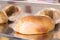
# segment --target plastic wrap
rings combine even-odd
[[[53,30],[53,31],[43,35],[29,35],[31,36],[24,35],[21,34],[21,37],[17,37],[13,35],[16,35],[14,34],[14,30],[12,29],[10,29],[14,27],[16,23],[14,23],[6,25],[10,28],[8,30],[7,28],[6,33],[0,33],[0,37],[1,35],[0,40],[5,40],[6,39],[7,40],[60,40],[60,29],[59,29],[56,31]],[[20,16],[18,12],[19,17],[17,15],[18,18],[21,17],[23,17],[29,15],[33,15],[42,9],[47,8],[54,8],[60,10],[60,4],[55,4],[43,3],[38,3],[32,2],[34,3],[28,2],[15,2],[14,6],[15,5],[21,7],[21,9],[24,11],[22,11]],[[7,1],[0,1],[1,8],[0,6],[1,9],[0,10],[4,10],[5,6],[10,5],[11,4]],[[32,12],[33,13],[29,13],[25,12],[25,8],[27,4],[28,5],[31,6]],[[19,20],[17,19],[12,20],[14,21],[15,20]],[[27,37],[25,38],[23,38],[23,36]],[[60,15],[59,14],[59,16],[60,16]],[[13,16],[13,18],[14,18],[14,17]],[[59,19],[60,19],[60,18],[59,17]],[[50,36],[50,34],[51,34],[51,35]],[[5,39],[4,39],[4,38],[5,38]]]

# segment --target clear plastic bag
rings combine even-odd
[[[39,40],[41,39],[41,40],[46,40],[47,39],[47,40],[50,40],[51,39],[51,40],[59,40],[60,39],[60,37],[58,36],[59,34],[57,35],[57,34],[59,31],[56,31],[57,32],[53,31],[53,36],[50,35],[50,33],[46,35],[46,34],[44,34],[45,36],[43,36],[40,38],[40,35],[36,36],[35,35],[33,36],[34,35],[26,36],[26,37],[29,37],[29,39],[28,38],[23,38],[24,35],[21,34],[21,35],[18,36],[16,37],[14,36],[15,34],[14,34],[14,29],[13,32],[10,32],[12,29],[8,29],[8,30],[6,30],[6,33],[2,33],[2,34],[0,34],[1,37],[0,38],[2,37],[2,40],[4,37],[8,37],[6,39],[8,39],[8,40],[30,40],[30,37],[32,38],[32,40],[36,40],[31,37],[36,37],[36,39],[39,39]],[[21,14],[21,17],[23,17],[31,14],[27,14],[27,15],[26,14],[24,14],[25,12],[24,12],[24,9],[26,5],[29,5],[32,6],[32,13],[30,13],[34,15],[37,12],[40,10],[44,8],[50,7],[51,8],[53,7],[54,8],[60,9],[60,5],[58,6],[58,5],[52,5],[50,4],[50,5],[49,4],[41,4],[41,3],[16,2],[16,4],[15,4],[17,6],[17,5],[20,6],[23,9],[23,14]],[[3,9],[6,5],[9,5],[8,2],[5,1],[5,2],[3,1],[3,2],[0,2],[1,3],[1,5],[2,6],[1,9]],[[10,28],[13,28],[15,24],[13,22],[12,25],[10,25],[10,26],[8,25],[7,26],[9,26]],[[57,17],[59,19],[60,17]],[[59,37],[58,39],[57,37]],[[59,15],[59,14],[56,14]],[[18,17],[19,20],[19,17]],[[20,37],[20,36],[22,36]],[[46,39],[45,38],[46,37]],[[51,37],[53,37],[51,38]],[[48,5],[48,6],[47,5]],[[58,7],[59,7],[59,8]],[[24,14],[24,15],[23,15]],[[49,36],[48,35],[49,35]],[[39,39],[40,38],[40,39]],[[50,39],[49,38],[50,38]]]

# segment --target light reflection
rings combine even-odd
[[[52,32],[50,32],[45,34],[39,35],[33,35],[35,34],[31,35],[19,34],[14,33],[14,36],[24,39],[31,40],[52,40],[53,38],[53,34],[55,33]]]

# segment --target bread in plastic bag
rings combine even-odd
[[[52,8],[47,8],[43,9],[34,15],[43,16],[43,15],[51,17],[55,23],[56,24],[60,22],[60,13],[58,9]]]

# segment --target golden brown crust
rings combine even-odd
[[[5,12],[4,11],[0,11],[0,24],[7,23],[8,19],[8,18]]]
[[[20,19],[19,19],[18,23],[16,25],[14,30],[23,34],[42,34],[42,33],[46,33],[50,31],[53,30],[54,27],[54,23],[51,18],[45,16],[27,16]],[[24,28],[21,29],[21,27],[23,27],[22,25],[24,25]],[[24,29],[23,33],[21,30]],[[26,24],[23,23],[27,23],[27,26],[26,26]],[[31,26],[30,23],[33,23]],[[25,28],[25,27],[27,27],[27,28]],[[35,25],[37,25],[35,26]],[[28,29],[26,30],[26,29]],[[29,25],[29,26],[28,25]],[[33,26],[32,26],[33,25]],[[28,30],[28,31],[27,31]],[[30,32],[30,33],[29,33]]]
[[[45,16],[48,16],[51,17],[52,19],[55,20],[56,18],[54,18],[55,16],[58,17],[60,14],[59,10],[55,9],[55,8],[46,8],[42,10],[35,14],[35,15],[38,15],[38,16],[45,15]],[[57,14],[59,14],[58,16],[56,16]],[[56,15],[55,15],[56,14]]]
[[[42,35],[37,34],[33,35],[35,34],[31,35],[22,34],[15,32],[14,35],[15,36],[19,38],[31,39],[29,40],[33,39],[36,40],[40,40],[42,37],[43,39],[42,40],[49,40],[50,39],[51,40],[53,37],[53,32],[51,32],[44,34],[40,34]]]
[[[0,40],[10,40],[10,38],[6,37],[0,37]]]
[[[11,5],[11,4],[7,6],[6,5],[5,9],[3,9],[6,13],[9,17],[10,16],[14,13],[19,12],[17,11],[21,11],[21,9],[15,5]]]
[[[8,28],[8,25],[6,24],[0,24],[0,33],[5,33]]]

